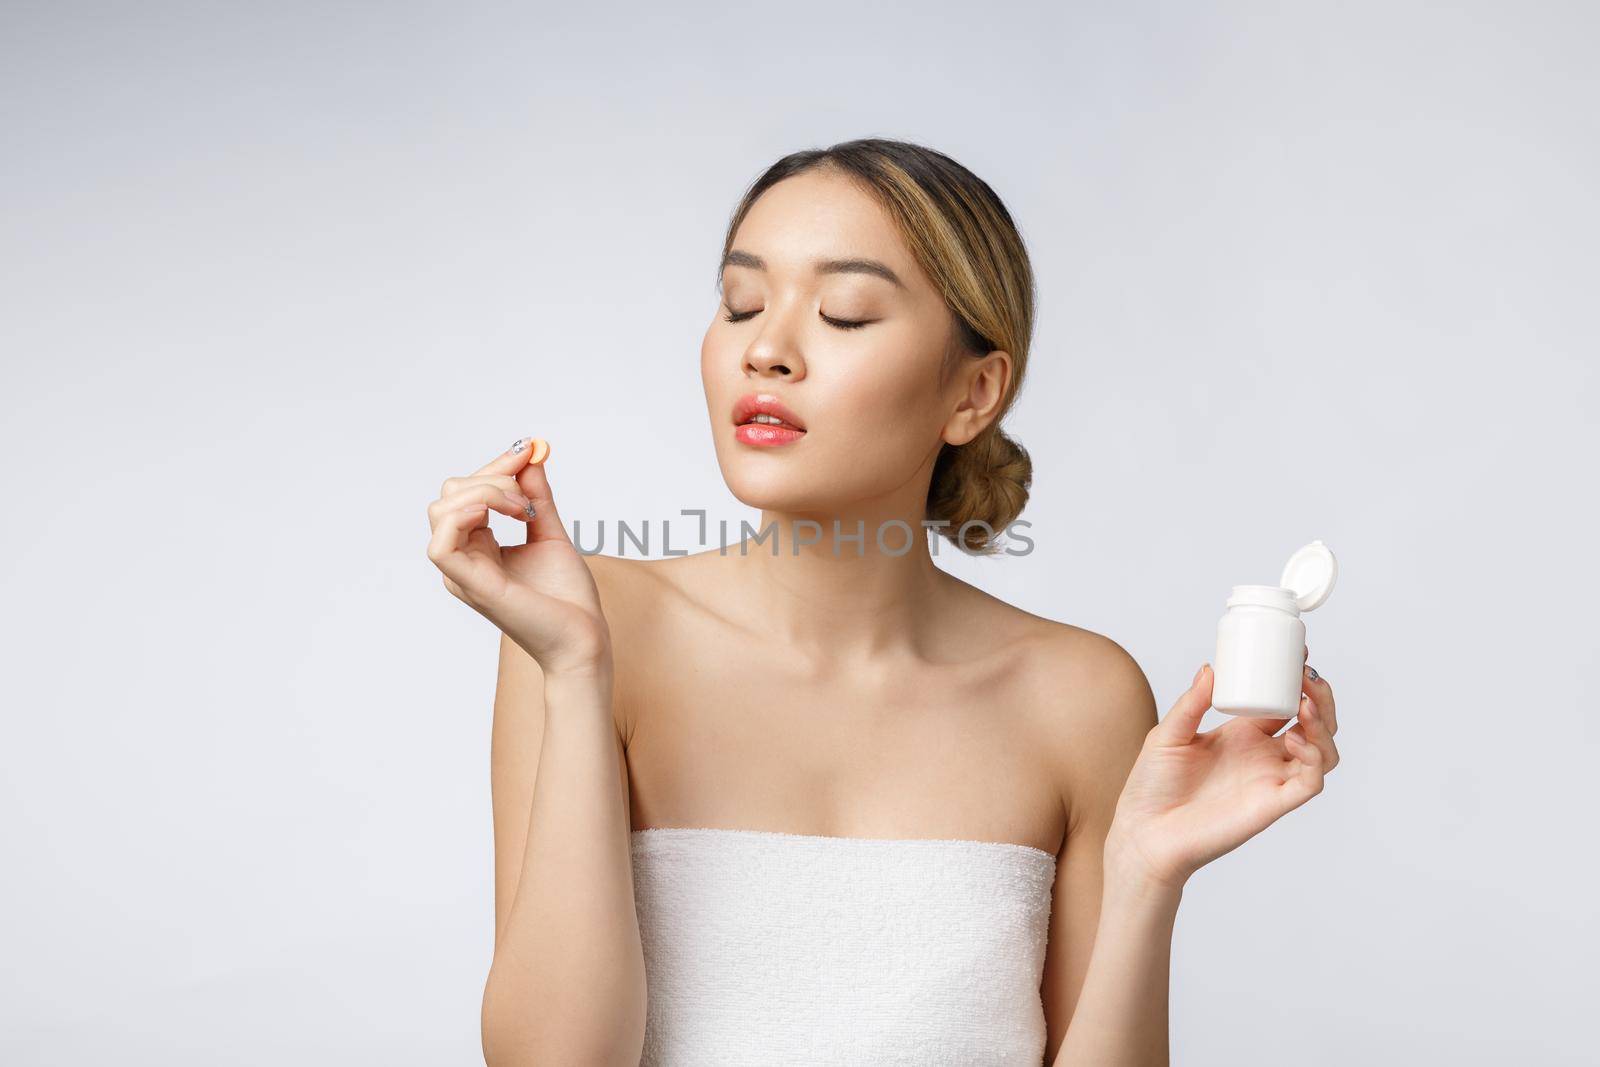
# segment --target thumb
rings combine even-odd
[[[555,504],[544,465],[551,453],[551,447],[546,440],[537,438],[531,442],[527,463],[516,473],[516,480],[521,491],[531,503],[534,517],[526,523],[526,543],[550,540],[568,540]]]
[[[1184,746],[1192,740],[1205,713],[1210,709],[1214,675],[1208,663],[1204,663],[1196,674],[1191,686],[1180,696],[1164,719],[1159,722],[1153,733],[1156,744],[1162,746]]]

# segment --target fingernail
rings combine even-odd
[[[528,438],[518,438],[510,447],[508,450],[510,454],[520,454],[527,446]]]
[[[507,495],[514,505],[525,511],[531,506],[531,501],[521,493],[514,491],[507,491]]]
[[[1207,664],[1203,663],[1196,673],[1191,683],[1191,686],[1198,684],[1205,672]]]
[[[1310,680],[1314,681],[1318,680],[1320,676],[1316,670],[1308,664],[1306,664],[1304,669]]]

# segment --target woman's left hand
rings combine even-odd
[[[1211,703],[1214,674],[1204,664],[1191,686],[1149,734],[1121,792],[1104,851],[1108,875],[1132,878],[1139,884],[1176,890],[1200,867],[1235,848],[1322,790],[1325,776],[1340,762],[1334,739],[1337,723],[1332,687],[1311,668],[1302,666],[1302,695],[1295,727],[1274,736],[1289,719],[1238,717],[1202,734],[1195,731]]]

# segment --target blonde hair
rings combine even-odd
[[[759,196],[777,182],[815,168],[833,167],[857,180],[888,209],[920,267],[940,290],[955,319],[956,332],[940,373],[942,381],[960,359],[1003,349],[1011,355],[1012,371],[1008,389],[991,423],[970,442],[959,446],[944,444],[934,464],[925,511],[927,520],[947,522],[940,534],[970,553],[991,554],[999,550],[994,536],[1010,524],[1025,508],[1033,474],[1029,453],[999,426],[1020,391],[1027,362],[1034,321],[1035,287],[1030,261],[1012,216],[988,184],[944,153],[904,141],[869,138],[788,154],[768,168],[746,191],[731,219],[723,247],[724,262],[739,226]]]

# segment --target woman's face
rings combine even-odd
[[[749,506],[789,513],[838,513],[874,500],[902,509],[920,507],[937,449],[948,438],[959,445],[976,433],[956,411],[968,396],[978,360],[966,359],[941,383],[942,361],[957,328],[950,309],[906,249],[893,222],[872,197],[836,171],[812,170],[780,182],[763,193],[741,222],[723,270],[723,301],[702,342],[702,373],[719,465],[732,493]],[[737,426],[743,397],[775,397],[805,431],[798,434],[770,426]]]

